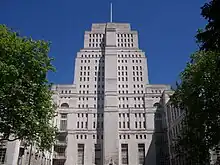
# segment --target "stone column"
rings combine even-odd
[[[106,26],[106,37],[105,58],[105,97],[104,118],[104,139],[103,154],[104,160],[103,165],[107,165],[111,164],[114,165],[118,165],[119,163],[119,155],[118,149],[119,151],[118,129],[118,109],[117,88],[117,61],[116,40],[116,33],[115,24],[113,23],[108,23]]]
[[[18,140],[10,142],[7,143],[6,159],[6,165],[17,165],[18,158],[19,154],[20,146],[20,141]]]

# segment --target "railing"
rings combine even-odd
[[[66,146],[67,144],[67,140],[64,140],[60,141],[62,140],[57,140],[55,144],[55,145],[62,146]]]
[[[54,159],[66,159],[66,155],[65,152],[59,152],[61,153],[55,152],[53,156]]]

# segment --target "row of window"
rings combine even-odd
[[[142,121],[138,122],[136,120],[135,124],[135,128],[139,128],[142,129],[142,128],[146,129],[146,122],[144,121],[143,123]]]
[[[89,90],[85,91],[83,91],[79,90],[79,94],[89,94]]]
[[[64,96],[66,97],[59,97],[62,99],[70,99],[72,97],[68,97]]]
[[[162,93],[162,90],[151,90],[152,93]]]
[[[144,108],[146,106],[144,104],[140,105],[142,104],[135,104],[134,103],[133,108]],[[118,107],[121,108],[126,108],[133,107],[128,105],[130,104],[119,104]]]
[[[78,120],[77,124],[77,128],[83,128],[87,129],[88,127],[88,122],[82,122],[84,121],[80,122]]]
[[[90,81],[90,78],[88,77],[80,77],[79,80],[79,81],[83,82],[81,81]],[[104,77],[97,77],[99,78],[95,77],[94,78],[95,81],[100,81],[104,82]]]
[[[119,83],[118,88],[128,88],[128,84],[120,84]]]
[[[88,114],[86,113],[77,113],[77,117],[79,118],[83,117],[81,118],[85,117],[88,117]],[[128,117],[129,119],[130,115],[129,113],[119,113],[118,116],[119,114],[119,118],[124,117]],[[94,118],[98,117],[99,118],[104,116],[104,114],[102,113],[94,113],[93,116]],[[145,113],[134,113],[134,114],[136,118],[139,117],[145,117]],[[66,113],[62,113],[60,114],[61,118],[62,119],[67,119],[67,114]]]
[[[136,90],[138,91],[133,91],[133,94],[143,94],[144,93],[143,89],[142,91]],[[126,94],[124,93],[128,94],[128,90],[123,91],[125,90],[119,90],[118,93],[121,94]]]
[[[127,60],[118,60],[118,63],[127,63],[129,61]],[[135,62],[136,61],[136,63],[137,63],[142,63],[142,60],[138,60],[132,60],[132,63],[135,63]]]
[[[129,54],[128,55],[126,54],[120,54],[122,55],[118,54],[118,57],[121,58],[125,58],[130,57],[128,58],[133,57],[131,58],[136,57],[142,57],[142,55],[141,54],[137,55],[139,54],[131,54],[133,55]]]
[[[103,56],[102,54],[94,54],[90,55],[89,53],[88,55],[84,54],[86,55],[81,55],[82,59],[83,57],[87,58],[91,58],[89,57],[95,58],[93,57],[98,58],[99,58]]]
[[[120,94],[124,94],[127,93],[128,95],[128,90],[124,91],[125,90],[121,91],[119,89],[118,93]]]
[[[128,77],[118,77],[118,81],[128,81]]]
[[[76,139],[88,139],[88,135],[82,134],[77,134],[76,137]],[[143,134],[136,134],[135,137],[137,139],[146,139],[147,138],[146,134],[142,135]],[[119,135],[119,139],[130,139],[130,135],[129,134],[127,135],[123,134],[125,135]],[[103,139],[103,135],[93,135],[93,137],[92,135],[93,139]]]
[[[129,163],[129,145],[125,143],[124,143],[120,145],[121,155],[121,164],[126,165],[130,164]],[[85,163],[85,144],[81,144],[83,143],[77,145],[77,164],[80,165],[84,165]],[[145,144],[143,143],[139,143],[138,146],[138,164],[142,165],[143,163],[144,165],[145,155]],[[95,155],[94,153],[95,164],[100,163],[101,161],[101,146],[96,144],[94,145]],[[132,149],[133,151],[133,148]]]
[[[130,44],[129,42],[128,44],[124,43],[123,45],[123,43],[119,44],[119,42],[117,46],[120,47],[134,47],[134,44],[132,43]]]
[[[142,76],[142,72],[133,72],[134,77],[135,75],[138,76],[140,76],[138,75]]]
[[[89,107],[88,104],[81,104],[83,105],[79,104],[78,103],[78,108],[88,108]],[[104,105],[102,104],[97,104],[99,105],[95,104],[92,106],[95,108],[104,108]]]
[[[95,114],[94,112],[93,116],[94,118],[98,117],[99,118],[103,117],[105,115],[103,113],[99,113]],[[86,113],[78,113],[77,116],[78,118],[83,117],[81,118],[85,117],[88,117],[88,114]]]
[[[81,63],[86,63],[90,63],[90,60],[81,60]],[[104,59],[100,60],[98,61],[104,63]],[[95,60],[95,63],[99,62],[97,61],[99,60]],[[83,61],[84,61],[85,62],[83,62]]]
[[[144,87],[143,84],[140,85],[138,84],[135,85],[135,84],[133,85],[134,88],[143,88]],[[124,84],[120,84],[118,85],[119,88],[128,88],[128,85],[126,84],[125,86]],[[152,93],[162,93],[162,91],[161,90],[153,90],[151,91]],[[80,88],[89,88],[89,85],[81,85],[81,84],[79,85]],[[66,90],[64,91],[64,90],[61,91],[62,94],[66,93],[65,94],[71,93],[71,90],[68,91]],[[180,113],[180,114],[176,115],[177,116],[181,115],[181,113],[180,113],[182,111],[180,110],[180,112],[177,112],[178,110],[175,110],[176,112],[173,113]],[[104,88],[104,85],[98,85],[98,88]],[[95,84],[94,87],[96,88],[97,86]],[[70,97],[67,97],[67,98],[70,98]],[[84,93],[86,93],[85,91]],[[136,93],[135,91],[134,93]],[[136,92],[139,93],[139,92]],[[124,72],[123,72],[124,73]],[[127,73],[127,72],[126,73]],[[85,73],[84,73],[85,74]],[[89,74],[89,73],[88,74]],[[119,92],[120,93],[120,92]],[[123,92],[122,92],[123,93]],[[124,92],[125,93],[125,92]],[[142,93],[142,92],[141,92]],[[134,98],[135,99],[135,98]],[[174,115],[175,116],[175,115]]]
[[[136,137],[134,138],[139,139],[145,139],[148,137],[144,134],[145,135],[139,134],[138,134],[134,136]],[[130,139],[130,135],[119,135],[119,139]]]
[[[128,70],[128,67],[126,66],[118,66],[118,70]],[[132,69],[135,70],[142,70],[142,66],[132,66]],[[84,70],[82,69],[86,70],[90,70],[90,66],[83,66],[85,67],[81,66],[80,69],[80,70]],[[104,66],[102,67],[98,66],[100,67],[95,66],[95,70],[97,70],[99,68],[100,71],[102,69],[104,72]],[[141,73],[140,73],[141,75],[143,74]]]
[[[135,100],[133,101],[140,100],[138,101],[143,100],[143,97],[133,97],[133,100]],[[122,101],[127,100],[128,100],[128,97],[118,97],[119,102],[120,100],[124,100]]]
[[[133,34],[129,33],[122,33],[124,34],[120,33],[116,35],[118,36],[116,37],[120,37],[118,38],[123,37],[128,37],[129,39],[129,37],[133,38]]]
[[[138,129],[146,129],[146,122],[145,121],[141,121],[139,122],[135,121],[135,128]],[[125,128],[129,129],[130,127],[130,123],[128,122],[119,122],[119,128],[124,128],[127,129]]]
[[[64,90],[66,91],[62,90],[61,92],[62,94],[66,93],[64,94],[71,93],[71,90]]]
[[[127,58],[127,57],[131,58],[138,57],[142,57],[142,55],[140,54],[127,54],[129,55],[125,54],[120,54],[122,55],[118,54],[118,57],[121,58]],[[82,57],[88,58],[92,57],[93,58],[99,58],[103,56],[102,54],[93,54],[89,55],[91,54],[85,55],[87,54],[83,55],[82,53],[81,57],[84,58]],[[104,62],[103,60],[102,62]]]
[[[81,118],[85,117],[88,117],[88,114],[86,113],[77,113],[77,117],[83,117]],[[94,113],[93,115],[94,119],[97,115],[98,119],[99,117],[103,117],[104,114],[102,113]],[[128,113],[119,113],[119,117],[129,117],[130,114]],[[135,113],[135,115],[134,113],[135,117],[145,117],[145,113]],[[62,113],[60,114],[61,118],[62,119],[67,119],[67,114],[66,113]]]
[[[125,72],[121,71],[123,72],[118,72],[118,76],[125,76],[123,75],[128,76],[128,72],[127,71]]]
[[[134,62],[138,63],[142,63],[142,60],[132,60],[132,63],[136,63]],[[129,61],[125,60],[118,60],[118,63],[121,63],[119,62],[123,63],[127,63]]]
[[[101,44],[95,43],[97,44],[93,43],[92,44],[90,43],[89,42],[89,47],[103,47],[104,45],[104,43],[99,43]]]
[[[133,77],[133,81],[143,81],[143,77]]]
[[[129,39],[124,38],[123,40],[122,38],[117,40],[119,43],[124,42],[133,42],[133,41],[132,37],[131,39],[127,38]]]
[[[90,81],[90,78],[88,77],[80,77],[79,80],[79,81],[83,82],[81,81]],[[104,77],[97,77],[99,78],[95,77],[94,78],[95,81],[100,81],[104,82]]]
[[[86,121],[87,122],[82,121],[80,122],[78,121],[76,126],[78,130],[79,129],[88,129],[88,122]],[[135,121],[135,129],[146,129],[146,123],[145,121],[141,121],[139,122]],[[60,131],[66,131],[67,129],[67,120],[61,120],[60,123]],[[93,129],[103,129],[103,125],[104,126],[102,121],[97,121],[99,122],[93,122]],[[130,129],[130,123],[128,122],[119,122],[119,128],[122,129]]]
[[[124,165],[128,165],[129,163],[129,153],[128,144],[121,144],[121,163]],[[138,164],[142,165],[143,163],[144,165],[145,155],[145,144],[138,144]]]
[[[143,104],[134,104],[132,107],[135,108],[143,108],[146,106]],[[121,108],[128,108],[132,106],[129,106],[129,104],[119,104],[118,107]],[[78,108],[88,108],[89,107],[88,104],[78,104]],[[94,103],[93,108],[104,108],[104,105],[102,104],[95,104]]]
[[[143,77],[133,77],[133,79],[132,79],[133,81],[143,81]],[[118,81],[128,81],[128,77],[118,77]],[[126,72],[126,75],[127,75],[127,72]],[[119,74],[119,75],[121,75]],[[141,76],[142,74],[140,76]],[[140,73],[141,73],[141,72]],[[84,78],[85,79],[85,78]]]
[[[128,102],[128,97],[118,97],[119,102],[120,101],[124,101],[127,100]],[[143,97],[133,97],[133,100],[136,101],[136,100],[141,101],[143,100]],[[99,100],[104,100],[104,97],[93,97],[94,101]],[[82,101],[87,100],[88,102],[88,97],[80,97],[77,99],[82,100],[84,100]]]
[[[81,66],[80,69],[80,70],[84,70],[82,69],[86,70],[90,70],[90,66],[83,66],[85,67]]]
[[[88,127],[88,122],[86,121],[77,121],[77,125],[76,126],[79,130],[79,128],[83,129],[87,129]],[[138,121],[140,122],[135,121],[135,128],[138,129],[146,129],[146,122],[144,121]],[[60,120],[60,128],[61,132],[62,130],[66,130],[67,128],[67,120]],[[98,122],[93,122],[93,126],[94,130],[96,128],[100,129],[98,128],[103,128],[103,121],[96,121]],[[120,120],[119,124],[119,128],[126,128],[124,129],[128,128],[129,130],[130,126],[130,123],[128,122],[121,122]]]
[[[101,38],[97,39],[99,38],[93,39],[95,38],[91,39],[90,37],[89,42],[100,42],[104,41],[104,38]]]
[[[142,91],[136,90],[138,91],[133,91],[134,94],[137,94],[144,93],[143,89]]]
[[[92,37],[103,37],[105,35],[102,33],[91,33],[93,34],[89,34],[90,39]]]
[[[128,113],[119,113],[119,117],[129,117],[131,115]],[[136,118],[139,117],[145,117],[145,113],[136,113],[134,114]]]
[[[128,104],[120,104],[119,103],[118,108],[145,108],[145,104],[133,104],[132,106]],[[89,108],[89,106],[90,105],[86,104],[82,103],[83,104],[78,104],[78,108]],[[91,108],[104,108],[104,104],[94,104],[93,107],[90,107]],[[62,107],[61,105],[61,108],[69,108],[67,107]]]
[[[76,137],[76,139],[88,139],[88,136],[87,135],[79,134],[81,135],[77,134]],[[103,139],[103,135],[93,135],[93,137],[92,135],[93,139]]]
[[[80,76],[84,75],[85,76],[90,76],[90,72],[83,72],[85,73],[81,72],[80,71]],[[99,72],[98,71],[98,76],[101,76],[101,73]],[[103,70],[102,75],[103,76],[104,76],[104,72]],[[95,72],[95,76],[97,76],[97,72]]]

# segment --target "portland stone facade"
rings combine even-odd
[[[75,61],[75,71],[73,84],[63,85],[54,85],[52,89],[54,93],[53,99],[57,106],[57,115],[54,121],[55,125],[59,128],[59,133],[57,142],[53,149],[53,164],[56,165],[137,165],[143,164],[156,165],[157,160],[155,138],[155,113],[157,108],[154,104],[160,101],[163,92],[170,89],[169,85],[149,84],[148,75],[147,57],[143,51],[139,48],[138,41],[138,32],[131,29],[130,24],[126,23],[111,23],[92,24],[91,31],[86,31],[84,35],[84,46],[77,54]]]

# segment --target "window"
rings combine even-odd
[[[138,154],[139,164],[142,164],[140,165],[144,164],[145,152],[145,144],[138,144]]]
[[[69,105],[66,103],[62,103],[61,106],[61,108],[69,108]]]
[[[126,164],[127,165],[128,163],[128,144],[121,144],[121,155],[122,161],[121,159],[122,163],[122,164]]]
[[[63,131],[67,129],[67,120],[66,119],[62,119],[61,121],[60,119],[60,130]]]
[[[64,119],[68,118],[67,117],[67,114],[63,113],[62,115],[61,113],[61,118]]]
[[[83,128],[83,122],[81,122],[81,128]]]
[[[78,144],[78,159],[77,164],[80,165],[84,165],[84,144]]]
[[[6,149],[7,148],[1,148],[0,151],[0,163],[3,164],[5,163]]]
[[[101,145],[99,144],[95,144],[95,163],[96,165],[100,165],[101,163],[101,154],[102,156],[101,149]]]

